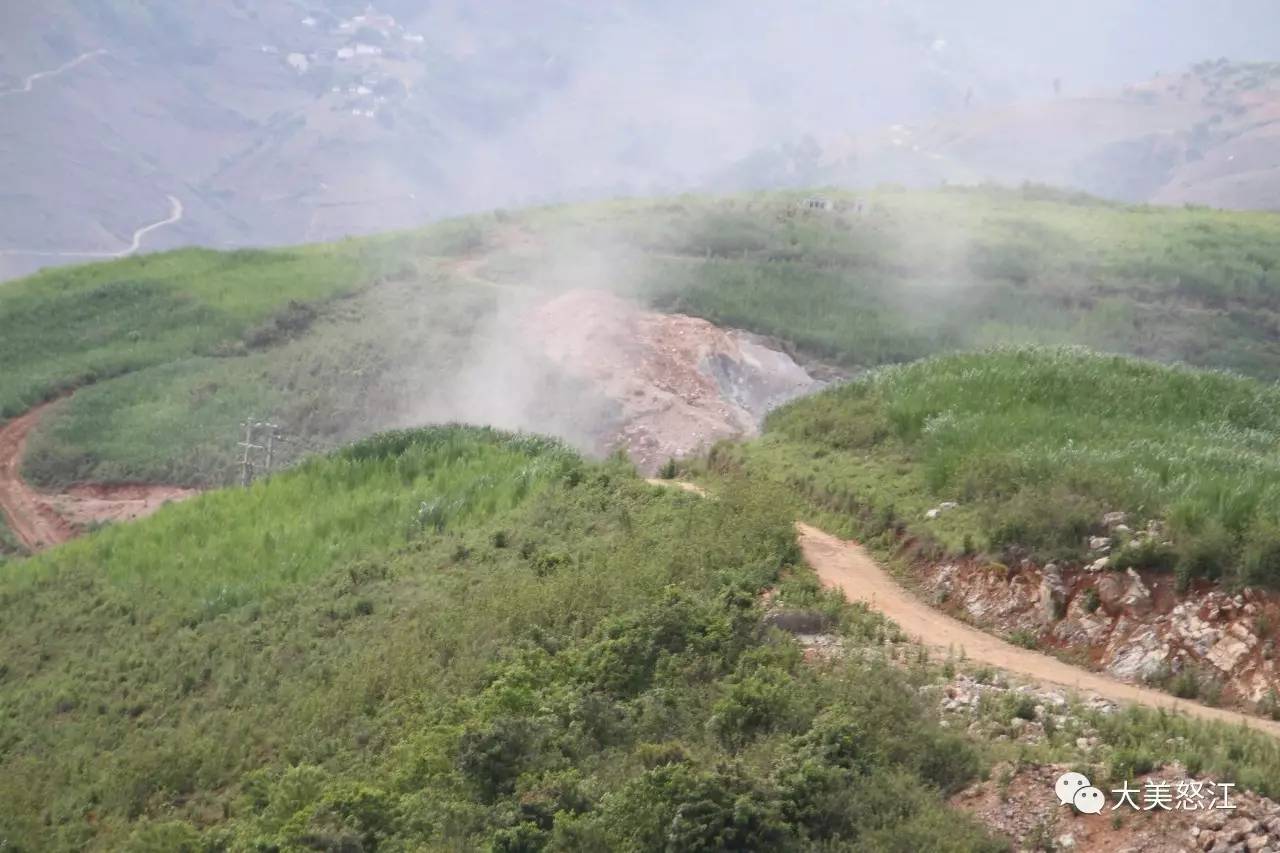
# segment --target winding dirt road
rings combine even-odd
[[[33,89],[35,83],[42,79],[56,76],[68,71],[89,60],[107,54],[106,50],[101,49],[84,53],[56,68],[35,73],[26,77],[22,86],[15,88],[0,91],[0,97],[17,94],[30,93]]]
[[[802,554],[826,587],[840,589],[849,601],[861,602],[887,616],[914,640],[942,652],[963,649],[968,659],[1007,671],[1044,685],[1094,694],[1112,701],[1180,711],[1200,719],[1247,726],[1280,738],[1280,722],[1180,699],[1163,692],[1141,687],[1062,662],[1055,658],[1011,644],[942,613],[909,593],[856,542],[842,540],[811,525],[797,521],[795,525]],[[647,479],[650,484],[706,496],[704,488],[683,480]]]
[[[68,540],[80,534],[87,524],[133,520],[151,514],[167,503],[192,497],[198,491],[168,486],[89,484],[74,485],[65,493],[49,494],[33,489],[20,475],[28,437],[44,415],[58,400],[36,407],[0,426],[0,512],[22,545],[34,553]]]
[[[841,589],[848,599],[865,603],[893,620],[906,634],[933,648],[957,650],[963,648],[968,658],[1045,684],[1095,694],[1114,701],[1180,711],[1201,719],[1239,724],[1280,737],[1280,722],[1204,705],[1131,684],[1068,664],[1052,657],[1013,645],[955,619],[922,602],[903,588],[856,543],[844,541],[804,522],[797,522],[798,539],[804,556],[826,586]]]
[[[0,427],[0,508],[11,529],[24,547],[34,552],[65,541],[74,535],[75,529],[42,500],[40,495],[22,479],[20,470],[28,436],[45,412],[54,403],[45,403],[12,420]]]
[[[185,213],[182,201],[175,196],[168,195],[171,209],[168,217],[135,230],[130,245],[123,249],[114,252],[104,251],[57,251],[14,249],[0,249],[0,255],[49,257],[104,259],[120,259],[133,255],[140,250],[143,239],[148,233],[181,221]]]

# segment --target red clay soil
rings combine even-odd
[[[85,527],[98,523],[126,521],[149,515],[170,501],[182,500],[195,495],[197,491],[168,486],[85,484],[70,487],[66,493],[49,494],[38,491],[25,482],[20,473],[28,436],[54,402],[40,405],[0,427],[0,511],[22,545],[33,552],[57,545],[80,534]]]

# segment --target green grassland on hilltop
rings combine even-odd
[[[942,356],[877,371],[851,383],[775,411],[767,420],[765,439],[750,446],[717,450],[723,462],[733,459],[772,479],[786,481],[843,519],[861,535],[878,535],[903,523],[952,552],[980,549],[999,555],[1018,548],[1044,559],[1089,560],[1087,542],[1105,512],[1123,510],[1137,532],[1155,520],[1165,532],[1150,541],[1116,549],[1113,566],[1175,570],[1184,583],[1199,577],[1221,579],[1231,586],[1280,584],[1280,388],[1247,378],[1071,349],[1017,348]],[[944,501],[959,502],[960,508],[926,522],[926,511]]]
[[[225,483],[233,476],[235,425],[247,415],[270,417],[290,428],[295,454],[333,447],[388,425],[387,412],[454,381],[476,334],[504,307],[532,294],[570,287],[607,287],[636,295],[652,305],[775,336],[804,356],[850,370],[994,344],[1069,344],[1232,370],[1267,379],[1280,376],[1280,217],[1268,214],[1124,206],[1032,187],[1021,190],[975,189],[827,194],[840,205],[863,201],[864,213],[797,210],[798,192],[611,202],[472,217],[401,234],[296,249],[224,253],[185,251],[44,273],[0,288],[0,411],[9,416],[70,388],[94,383],[52,413],[32,439],[25,474],[46,487],[79,480],[160,480],[191,485]]]

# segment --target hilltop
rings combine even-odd
[[[1265,734],[1008,682],[958,649],[930,651],[872,612],[823,590],[795,540],[796,518],[860,539],[939,605],[982,624],[974,590],[1022,608],[1010,640],[1071,656],[1098,620],[1157,664],[1144,633],[1188,594],[1203,596],[1204,627],[1147,679],[1185,696],[1244,704],[1243,686],[1274,671],[1276,602],[1275,435],[1276,216],[1127,206],[1030,187],[1019,190],[812,192],[601,203],[488,214],[403,233],[288,250],[172,253],[41,273],[0,290],[0,405],[9,417],[58,397],[28,439],[23,476],[49,490],[87,482],[218,486],[229,482],[242,417],[269,417],[290,427],[281,470],[247,488],[215,489],[132,524],[112,524],[34,556],[0,563],[0,719],[0,838],[16,849],[203,850],[464,847],[503,849],[1005,849],[983,815],[1010,780],[1079,767],[1113,784],[1155,773],[1232,780],[1260,820],[1275,815],[1280,746]],[[626,460],[590,461],[560,441],[488,428],[439,426],[365,436],[408,421],[507,416],[513,425],[636,450],[628,424],[661,434],[654,414],[720,415],[743,437],[779,387],[745,378],[799,379],[851,380],[774,410],[757,440],[693,447],[664,473],[692,473],[707,497],[645,484]],[[1037,805],[1025,826],[997,828],[1022,842],[1099,828]],[[1191,657],[1197,641],[1236,646],[1240,629],[1253,639],[1223,685],[1209,678],[1219,652]],[[1116,833],[1228,832],[1154,820],[1107,825]],[[1245,375],[1037,344],[1049,342],[1232,368]],[[1150,623],[1135,622],[1134,577],[1150,592]]]
[[[29,437],[22,469],[29,482],[48,489],[89,482],[210,486],[234,479],[239,422],[251,415],[283,424],[291,436],[280,457],[285,462],[386,428],[434,420],[477,421],[558,434],[591,452],[649,447],[651,464],[748,429],[761,404],[802,385],[797,365],[819,380],[937,353],[996,344],[1074,344],[1274,378],[1280,371],[1275,321],[1280,223],[1273,215],[1124,206],[1034,188],[817,194],[831,210],[810,210],[801,192],[552,207],[454,220],[416,231],[295,249],[222,253],[191,250],[43,273],[0,289],[0,354],[10,367],[0,379],[0,413],[12,417],[75,388],[77,394],[51,408]],[[635,359],[582,339],[577,306],[587,294],[621,328],[650,328],[644,363],[659,372],[646,385],[628,387],[625,372]],[[669,407],[674,378],[706,404],[692,416],[716,418],[686,439],[651,420],[642,435],[626,429]],[[758,336],[750,340],[661,316],[684,315]],[[686,332],[702,342],[673,358],[670,343]],[[616,373],[617,381],[585,368],[586,356]]]

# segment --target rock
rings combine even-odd
[[[1104,659],[1109,661],[1105,668],[1115,676],[1128,680],[1145,680],[1157,674],[1168,660],[1170,648],[1162,644],[1152,627],[1140,624],[1129,633],[1129,627],[1134,623],[1122,616],[1115,628]]]
[[[1074,837],[1070,834],[1063,834],[1054,839],[1055,850],[1070,850],[1075,849],[1076,843]]]
[[[1102,526],[1109,530],[1127,521],[1127,514],[1122,511],[1114,511],[1106,513],[1102,516]]]
[[[1241,816],[1233,819],[1226,823],[1222,830],[1222,835],[1231,842],[1238,842],[1243,841],[1245,837],[1253,832],[1258,825],[1257,822],[1245,816]]]
[[[774,627],[792,634],[819,634],[829,626],[830,619],[823,612],[812,610],[789,610],[782,609],[771,611],[765,614],[762,621],[765,626]]]
[[[1152,603],[1151,594],[1139,575],[1131,568],[1126,571],[1129,582],[1128,587],[1120,600],[1120,604],[1139,612],[1145,612],[1150,610]]]
[[[1199,849],[1205,851],[1211,850],[1215,845],[1217,840],[1215,832],[1211,831],[1203,831],[1198,839]]]
[[[943,513],[958,507],[958,503],[951,501],[946,501],[941,503],[936,507],[926,512],[926,519],[932,520],[937,518]]]
[[[1089,544],[1089,549],[1094,552],[1104,552],[1110,550],[1112,543],[1111,537],[1095,537],[1090,537]]]
[[[1047,619],[1052,620],[1058,619],[1065,612],[1068,594],[1068,590],[1059,572],[1055,568],[1051,573],[1047,565],[1041,581],[1039,592],[1039,598],[1041,609]]]
[[[1113,611],[1121,608],[1121,600],[1127,591],[1123,576],[1109,573],[1102,576],[1096,584],[1098,599],[1103,609]]]
[[[1266,835],[1249,835],[1245,842],[1246,849],[1250,851],[1260,851],[1268,846],[1268,839]]]
[[[1086,566],[1085,570],[1089,572],[1098,572],[1107,568],[1110,563],[1110,558],[1105,556],[1094,561]]]
[[[1227,634],[1221,638],[1209,651],[1205,658],[1218,669],[1224,672],[1231,672],[1256,643],[1256,638],[1246,632],[1244,638],[1240,637],[1240,632],[1234,630],[1234,624]]]

